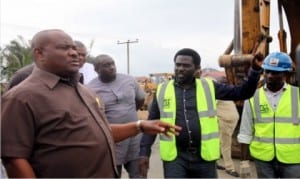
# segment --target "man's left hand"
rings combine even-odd
[[[264,60],[264,57],[262,53],[258,52],[258,53],[254,55],[254,57],[252,61],[252,68],[255,70],[259,70],[263,69],[261,67]]]

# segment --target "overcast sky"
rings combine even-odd
[[[210,67],[222,70],[218,64],[218,58],[226,49],[233,37],[234,0],[220,0],[216,1],[208,0],[1,0],[1,32],[0,41],[2,46],[8,43],[19,35],[23,36],[26,40],[30,40],[34,34],[41,30],[48,29],[61,29],[71,35],[73,39],[82,41],[87,46],[94,40],[94,44],[90,52],[94,56],[104,53],[110,55],[115,59],[118,72],[127,73],[127,61],[126,44],[118,45],[117,41],[123,42],[128,40],[133,41],[138,39],[138,43],[130,43],[130,74],[135,76],[148,75],[149,73],[164,72],[173,72],[173,56],[179,49],[187,47],[197,50],[202,59],[202,68]]]

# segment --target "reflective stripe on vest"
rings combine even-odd
[[[279,161],[290,164],[295,163],[300,163],[300,127],[299,123],[300,119],[299,109],[300,111],[299,99],[299,95],[298,88],[288,85],[286,89],[283,93],[278,103],[278,105],[275,111],[271,108],[267,99],[263,88],[260,88],[250,100],[251,106],[253,111],[254,121],[254,128],[255,133],[250,145],[250,149],[251,155],[255,158],[265,161],[269,161],[276,157]]]
[[[298,104],[299,98],[298,88],[291,86],[291,97],[292,101],[290,105],[291,105],[292,109],[292,117],[277,117],[276,120],[277,122],[288,123],[300,124],[299,111],[298,112],[299,106],[299,102]],[[254,108],[257,118],[257,123],[266,123],[273,122],[273,117],[267,118],[265,117],[262,121],[262,119],[260,111],[260,107],[259,94],[257,93],[256,92],[253,98],[254,98]]]
[[[200,105],[197,101],[197,108],[200,126],[204,128],[201,135],[202,144],[201,153],[202,158],[209,161],[218,159],[220,155],[219,148],[219,140],[218,125],[216,115],[216,107],[214,93],[214,87],[212,82],[204,79],[198,80],[197,78],[196,83],[196,92],[197,100],[199,100],[199,94],[206,94],[201,97]],[[158,86],[157,95],[156,94],[159,109],[160,113],[160,117],[162,121],[168,122],[175,125],[176,111],[176,101],[174,84],[174,80],[163,83]],[[175,141],[175,137],[167,137],[163,135],[160,135],[160,148],[161,158],[165,161],[170,161],[175,159],[177,155],[177,151]],[[206,106],[204,110],[202,105]],[[209,122],[206,121],[209,120]]]

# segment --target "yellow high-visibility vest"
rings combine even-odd
[[[254,118],[254,136],[250,144],[250,152],[253,157],[260,160],[265,161],[270,161],[276,157],[280,162],[288,164],[300,163],[300,114],[299,89],[288,84],[286,89],[283,93],[280,99],[277,107],[274,112],[266,97],[265,92],[263,88],[258,89],[255,94],[250,100],[250,102]]]
[[[219,159],[220,155],[220,148],[219,131],[218,122],[216,114],[216,104],[214,86],[212,80],[206,79],[196,79],[196,98],[197,110],[199,119],[199,123],[201,127],[201,146],[200,153],[202,158],[207,161],[211,161]],[[176,111],[176,100],[174,84],[174,80],[173,80],[160,84],[158,87],[156,96],[160,112],[160,120],[175,125]],[[170,161],[174,160],[177,156],[177,152],[175,136],[169,138],[164,136],[165,135],[160,135],[160,155],[162,160],[166,161]]]

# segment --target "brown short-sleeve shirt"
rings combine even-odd
[[[70,85],[62,82],[58,76],[41,70],[35,67],[32,74],[23,82],[3,95],[1,102],[1,157],[8,157],[25,158],[29,161],[38,177],[51,177],[62,178],[75,177],[79,178],[94,177],[115,177],[115,167],[113,147],[114,143],[111,135],[111,131],[103,112],[103,108],[100,103],[95,94],[81,84]]]

